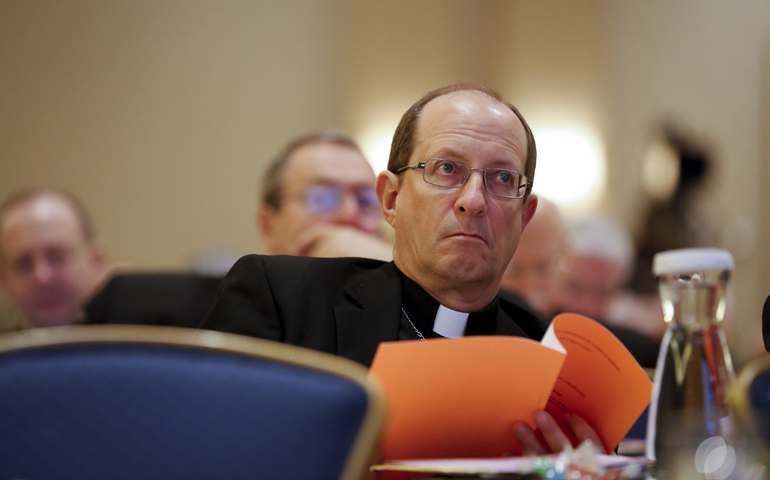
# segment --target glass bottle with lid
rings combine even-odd
[[[730,274],[734,267],[733,257],[725,250],[708,248],[677,249],[659,253],[653,259],[653,272],[657,279],[667,329],[661,345],[656,367],[653,394],[649,412],[646,445],[646,458],[655,461],[658,479],[688,476],[701,470],[696,457],[697,449],[706,439],[718,437],[729,439],[733,434],[732,420],[728,398],[728,389],[734,377],[732,362],[722,325],[725,312],[725,295]]]

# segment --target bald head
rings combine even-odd
[[[0,208],[0,285],[11,300],[19,306],[33,326],[49,326],[73,323],[82,320],[82,308],[98,285],[105,271],[104,258],[100,248],[91,237],[90,225],[81,206],[68,195],[54,191],[37,191],[14,196]]]
[[[562,289],[560,262],[565,254],[566,242],[566,231],[560,214],[556,205],[550,201],[540,198],[537,211],[522,233],[517,249],[504,275],[501,288],[521,295],[542,315],[549,317],[558,311]]]

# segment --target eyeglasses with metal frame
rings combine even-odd
[[[449,188],[461,188],[467,181],[473,171],[478,171],[483,175],[485,188],[490,194],[506,198],[523,198],[532,183],[527,181],[526,175],[512,170],[497,168],[478,169],[470,166],[463,162],[445,159],[433,158],[424,162],[420,162],[400,168],[396,171],[396,175],[408,169],[424,169],[423,178],[428,184]]]

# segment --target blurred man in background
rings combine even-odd
[[[623,290],[634,270],[635,250],[631,236],[624,227],[605,217],[596,216],[582,221],[570,227],[567,233],[568,255],[566,264],[564,292],[561,307],[563,311],[580,313],[602,322],[638,332],[646,336],[660,340],[665,329],[660,304],[657,296],[641,295]]]
[[[6,331],[80,323],[97,324],[137,324],[197,327],[212,305],[221,278],[178,272],[118,272],[106,280],[108,271],[102,246],[94,237],[92,224],[83,206],[73,195],[56,190],[41,189],[22,191],[8,198],[0,208],[0,284],[14,309],[0,307],[0,328]],[[14,310],[21,313],[22,321],[15,317]]]
[[[10,197],[0,206],[0,284],[8,298],[22,313],[29,325],[36,327],[65,325],[84,321],[84,306],[98,288],[106,272],[105,256],[99,242],[95,240],[90,220],[81,203],[73,195],[55,190],[40,189],[21,191]]]
[[[352,139],[338,132],[325,131],[299,137],[288,144],[271,164],[264,179],[262,201],[256,220],[268,253],[320,257],[358,256],[386,260],[392,260],[392,246],[382,239],[383,218],[374,188],[375,174],[360,149]]]
[[[629,278],[633,268],[634,250],[632,240],[627,231],[617,224],[604,217],[593,217],[571,226],[567,233],[567,239],[569,255],[568,262],[569,266],[565,273],[565,285],[562,301],[562,309],[566,311],[577,312],[603,322],[607,320],[611,300]]]
[[[556,205],[541,198],[537,211],[526,230],[522,233],[519,245],[501,284],[501,297],[511,293],[521,296],[547,322],[560,312],[579,313],[602,323],[626,346],[642,367],[655,368],[659,344],[656,340],[634,330],[607,322],[607,314],[611,301],[620,290],[629,270],[633,251],[628,249],[621,234],[622,230],[606,219],[592,219],[575,225],[568,234]]]
[[[506,270],[501,283],[501,291],[509,293],[513,292],[519,296],[542,317],[549,320],[560,311],[563,291],[563,278],[560,272],[564,265],[566,246],[565,232],[560,214],[555,204],[546,199],[540,197],[537,211],[520,240],[518,248]]]

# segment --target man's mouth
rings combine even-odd
[[[474,233],[459,232],[451,235],[449,236],[451,237],[469,239],[474,240],[478,240],[487,243],[486,241],[481,235]]]

